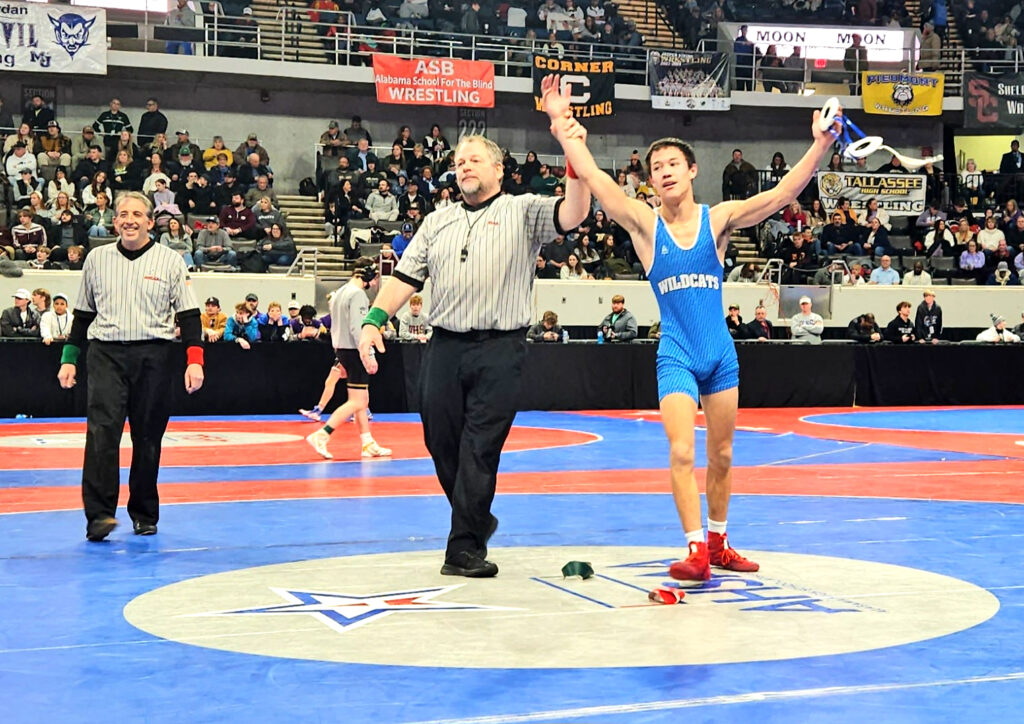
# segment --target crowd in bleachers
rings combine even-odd
[[[140,191],[153,200],[156,223],[153,237],[181,253],[188,266],[260,272],[272,265],[291,265],[297,250],[278,205],[269,153],[253,132],[234,151],[226,147],[220,135],[204,150],[192,140],[187,128],[180,125],[172,135],[156,98],[149,98],[136,128],[117,99],[75,138],[66,135],[42,97],[35,95],[17,122],[0,108],[0,136],[3,140],[3,170],[0,187],[11,213],[6,225],[0,225],[0,259],[38,268],[78,268],[90,248],[113,240],[113,208],[120,193]]]

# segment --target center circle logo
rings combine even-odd
[[[678,555],[678,549],[647,547],[516,547],[490,551],[502,570],[497,578],[474,580],[440,576],[438,551],[373,554],[302,561],[222,572],[180,582],[140,595],[123,609],[127,622],[158,637],[196,646],[256,655],[363,664],[474,668],[588,668],[720,664],[842,654],[907,644],[951,634],[980,624],[995,615],[1000,605],[990,592],[962,580],[907,567],[843,558],[776,552],[750,552],[762,571],[752,574],[713,570],[712,580],[688,587],[682,605],[650,604],[647,591],[667,582],[666,568]],[[586,580],[561,577],[560,568],[571,559],[590,562],[596,575]]]

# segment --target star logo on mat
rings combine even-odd
[[[285,600],[286,604],[196,614],[192,616],[279,615],[301,615],[313,617],[339,633],[356,628],[372,620],[378,619],[397,613],[425,613],[443,611],[463,611],[486,610],[508,611],[517,609],[504,607],[486,606],[433,600],[465,585],[460,585],[359,595],[340,593],[305,591],[271,587],[271,590]]]

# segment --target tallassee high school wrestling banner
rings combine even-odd
[[[455,107],[494,108],[494,66],[491,62],[443,58],[413,58],[407,59],[385,54],[374,54],[372,58],[377,101],[381,103],[412,105],[441,105]]]
[[[653,50],[649,52],[649,83],[652,109],[705,110],[721,111],[729,110],[731,103],[728,86],[729,70],[727,54],[721,53],[706,53]]]
[[[942,112],[942,103],[944,92],[944,75],[940,73],[889,73],[868,71],[862,73],[862,99],[865,112],[871,114],[910,116],[939,116]]]
[[[533,60],[533,93],[536,111],[542,111],[541,82],[548,74],[561,74],[561,89],[568,85],[571,90],[570,106],[575,117],[586,118],[601,116],[610,116],[614,114],[614,91],[615,69],[613,60],[572,60],[536,54]]]
[[[105,10],[73,6],[12,2],[4,0],[0,4],[0,69],[8,71],[63,73],[106,74],[107,51]]]
[[[869,199],[874,198],[879,202],[879,207],[891,213],[906,214],[920,214],[926,208],[926,176],[919,174],[892,174],[846,173],[827,171],[819,171],[817,175],[819,194],[823,207],[830,212],[836,207],[839,198],[847,198],[855,209],[864,209]]]
[[[1024,73],[1010,73],[999,75],[987,75],[968,71],[963,77],[964,99],[964,127],[974,129],[1008,129],[1015,130],[1024,127]]]

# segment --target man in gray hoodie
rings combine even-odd
[[[823,341],[821,337],[824,327],[823,318],[812,311],[812,301],[810,297],[804,295],[799,302],[801,311],[791,319],[791,332],[794,343],[818,345]]]

